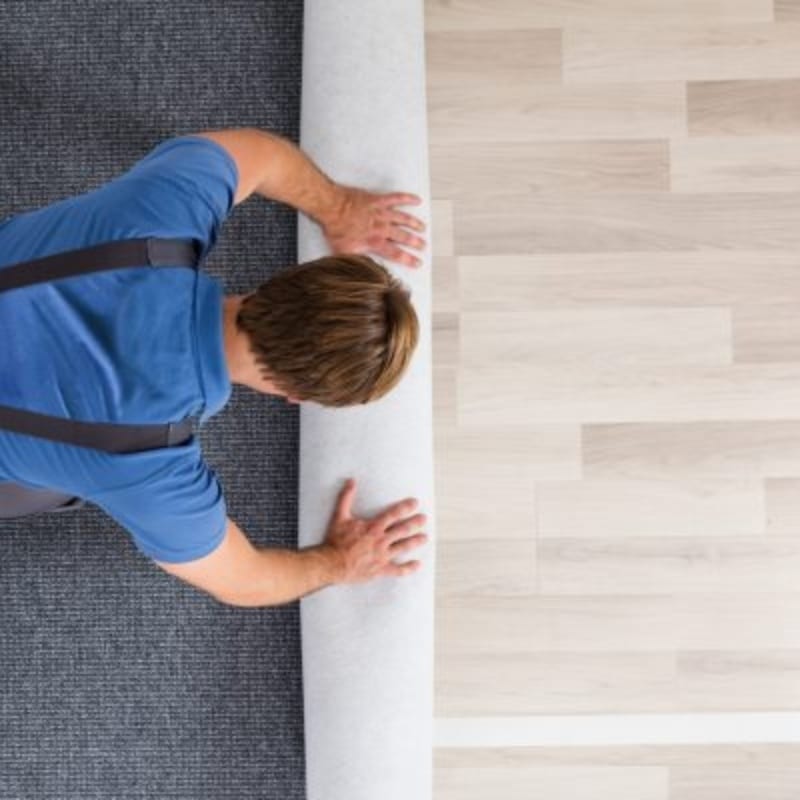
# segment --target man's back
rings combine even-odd
[[[232,389],[225,365],[221,331],[223,288],[217,279],[189,269],[137,267],[102,272],[0,293],[0,404],[79,420],[138,423],[163,423],[199,413],[202,423],[224,406]],[[180,447],[118,456],[0,430],[0,481],[65,490],[96,503],[132,533],[137,546],[148,556],[165,561],[197,558],[213,549],[223,537],[226,515],[224,497],[215,473],[204,463],[196,437]],[[205,138],[188,136],[164,141],[123,175],[94,190],[0,222],[0,267],[105,241],[148,236],[195,238],[206,255],[232,207],[236,181],[235,165],[223,149]]]

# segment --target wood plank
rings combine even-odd
[[[796,710],[800,708],[800,650],[780,651],[713,651],[595,652],[544,652],[515,654],[463,653],[436,656],[436,715],[444,717],[506,716],[552,714],[703,713]]]
[[[796,537],[666,537],[635,537],[553,538],[539,541],[536,554],[539,589],[546,595],[648,595],[712,593],[743,594],[775,591],[792,592],[797,588],[800,571],[800,540]]]
[[[474,256],[459,256],[457,261],[461,308],[467,311],[513,311],[537,309],[642,306],[668,307],[681,306],[741,306],[800,301],[800,251],[710,251],[699,252],[597,253],[522,254]]]
[[[795,800],[800,794],[800,767],[795,766],[777,767],[761,767],[734,766],[715,770],[693,767],[673,767],[670,772],[670,800],[751,800],[756,797],[760,800]]]
[[[774,0],[775,4],[775,19],[780,22],[785,23],[796,23],[800,22],[800,4],[795,0]]]
[[[431,258],[454,255],[454,240],[453,205],[451,199],[432,199],[431,204],[431,226],[430,235],[426,239],[429,243]]]
[[[690,82],[687,86],[688,131],[691,136],[752,135],[776,135],[797,134],[800,130],[800,78],[788,79],[711,81]]]
[[[564,537],[678,536],[755,535],[764,533],[765,507],[763,481],[755,479],[696,479],[692,480],[613,480],[539,481],[536,485],[537,509],[537,529],[539,538]],[[797,507],[800,521],[800,498]]]
[[[531,426],[525,430],[463,430],[437,425],[434,432],[437,523],[440,539],[483,539],[492,534],[507,538],[530,540],[535,532],[535,480],[543,476],[566,478],[579,478],[581,457],[580,431],[577,426]]]
[[[696,16],[687,14],[674,25],[656,26],[642,14],[635,14],[623,24],[569,25],[563,33],[564,82],[569,83],[630,81],[706,81],[758,78],[796,78],[800,71],[800,26],[793,24],[758,23],[730,24],[727,20],[709,24],[698,24]]]
[[[800,709],[800,650],[763,650],[734,652],[695,651],[679,653],[676,666],[677,690],[674,699],[676,707],[688,710],[704,712],[731,711],[787,711]]]
[[[549,29],[491,31],[487,30],[445,31],[427,31],[425,35],[426,55],[426,76],[428,89],[458,88],[467,82],[477,91],[492,90],[498,82],[561,82],[561,30]],[[485,56],[488,51],[493,57],[488,61]]]
[[[671,185],[674,192],[797,192],[800,188],[800,151],[796,137],[729,136],[725,137],[673,137],[670,141],[671,169]]]
[[[457,258],[453,256],[437,256],[432,259],[431,269],[432,293],[432,312],[436,314],[457,312],[460,308],[458,264]],[[439,359],[434,358],[437,364]]]
[[[731,316],[729,310],[720,308],[632,308],[606,309],[568,309],[504,312],[462,312],[460,323],[460,363],[463,369],[490,367],[499,363],[510,369],[517,366],[552,364],[566,371],[582,369],[587,362],[598,362],[605,369],[612,366],[633,369],[658,365],[724,365],[732,363]]]
[[[449,654],[437,656],[435,668],[436,715],[445,717],[585,713],[636,713],[644,710],[669,712],[675,709],[676,675],[676,656],[673,651],[645,653],[615,652],[580,653],[562,652],[519,653],[510,658],[507,654],[479,653]]]
[[[437,800],[481,800],[501,796],[506,800],[529,800],[533,797],[556,798],[565,800],[668,800],[668,771],[659,767],[593,767],[518,767],[509,781],[509,771],[502,767],[461,768],[453,770],[442,768],[435,772],[434,791]]]
[[[773,0],[673,0],[667,4],[660,0],[638,0],[632,8],[631,0],[582,0],[570,2],[563,0],[539,0],[535,3],[525,0],[425,0],[425,30],[511,30],[566,26],[584,23],[601,24],[609,22],[629,23],[632,18],[647,20],[655,30],[667,23],[690,24],[723,24],[743,22],[754,23],[773,21]],[[777,0],[786,4],[793,0]]]
[[[800,646],[800,593],[731,594],[640,595],[522,596],[507,597],[452,594],[438,599],[435,624],[438,650],[442,658],[463,654],[482,655],[492,653],[515,659],[525,653],[557,652],[594,653],[622,652],[637,653],[687,650],[722,651],[799,650]]]
[[[435,768],[506,766],[510,771],[520,766],[539,765],[561,765],[580,764],[692,766],[723,767],[735,765],[766,766],[794,766],[800,763],[800,744],[751,744],[670,745],[604,746],[468,748],[439,747],[434,750]]]
[[[768,478],[765,482],[765,499],[767,515],[766,526],[768,534],[783,536],[800,536],[800,478]]]
[[[647,139],[619,141],[607,140],[510,142],[506,141],[481,143],[469,142],[444,143],[434,142],[430,145],[431,158],[436,167],[431,175],[433,194],[451,197],[456,204],[469,197],[478,196],[487,199],[497,196],[522,195],[539,192],[668,191],[670,187],[669,139]]]
[[[779,305],[749,306],[741,306],[733,309],[733,328],[734,360],[738,363],[767,363],[800,361],[800,304],[783,303]]]
[[[460,315],[456,312],[433,312],[431,321],[432,327],[432,352],[437,366],[454,368],[458,366],[460,344]]]
[[[485,538],[464,537],[458,540],[440,538],[437,551],[436,574],[440,597],[453,593],[469,592],[478,595],[498,595],[503,596],[535,593],[537,579],[536,546],[532,524],[527,538],[507,538],[502,530],[485,529],[480,531]]]
[[[686,83],[665,81],[646,85],[629,82],[593,86],[519,82],[494,85],[491,93],[476,91],[468,84],[440,87],[432,83],[426,91],[430,142],[443,145],[464,142],[524,142],[538,140],[634,139],[660,139],[670,135],[686,135]]]
[[[511,362],[476,366],[463,364],[459,375],[458,424],[465,427],[519,428],[528,425],[581,423],[585,424],[720,421],[733,419],[766,420],[792,419],[800,407],[800,363],[736,364],[729,366],[681,366],[663,365],[627,367],[587,360],[562,369],[555,365],[531,365]]]
[[[719,194],[711,193],[626,193],[592,194],[543,193],[519,197],[495,197],[490,205],[478,197],[463,198],[459,204],[454,224],[459,255],[533,253],[639,251],[668,251],[722,249],[763,250],[800,248],[800,192]]]
[[[665,479],[795,477],[800,476],[800,420],[748,421],[735,421],[642,424],[590,425],[583,429],[583,469],[585,477],[598,478]]]

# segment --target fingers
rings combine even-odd
[[[405,519],[388,527],[384,534],[388,540],[394,542],[409,536],[416,530],[424,526],[427,521],[426,514],[419,513]]]
[[[393,556],[406,552],[415,548],[423,546],[428,540],[428,535],[423,532],[391,544],[389,549]]]
[[[348,478],[339,493],[336,514],[337,521],[343,521],[351,518],[352,503],[355,493],[355,479]]]
[[[419,205],[423,202],[420,196],[410,193],[395,192],[383,195],[380,199],[380,203],[385,206],[402,205]]]
[[[418,267],[423,263],[420,259],[405,251],[389,243],[392,240],[388,240],[377,252],[382,255],[392,260],[405,265],[413,267]]]
[[[417,571],[421,565],[421,561],[415,560],[399,564],[391,563],[384,567],[380,574],[386,576],[398,577],[411,574]]]
[[[394,504],[373,519],[373,524],[384,530],[396,522],[406,517],[417,507],[418,503],[417,498],[407,498]]]
[[[397,211],[392,211],[390,215],[390,221],[396,225],[403,225],[410,228],[421,231],[425,231],[426,227],[424,221],[408,213]]]
[[[418,249],[424,249],[426,243],[424,239],[397,227],[396,227],[388,233],[387,238],[391,241],[399,243],[407,244]]]

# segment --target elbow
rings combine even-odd
[[[214,600],[221,605],[238,608],[251,608],[264,607],[270,604],[263,602],[263,599],[259,598],[243,593],[234,593],[230,594],[226,593],[208,593]]]

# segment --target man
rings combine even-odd
[[[9,219],[0,224],[0,267],[105,241],[148,236],[196,238],[206,256],[231,208],[255,193],[294,206],[320,225],[334,255],[287,269],[248,295],[223,298],[221,284],[201,271],[135,268],[101,272],[0,295],[0,403],[73,419],[147,423],[177,420],[201,411],[201,424],[226,404],[233,382],[295,401],[309,400],[335,405],[369,402],[391,390],[403,374],[417,341],[417,321],[406,291],[386,270],[362,253],[373,252],[413,267],[421,262],[398,245],[422,249],[421,221],[395,207],[421,200],[404,192],[381,195],[334,183],[288,140],[266,131],[248,128],[205,132],[164,141],[121,176],[94,190]],[[398,502],[370,520],[353,517],[354,480],[343,487],[322,545],[297,551],[255,547],[228,516],[216,474],[203,462],[196,436],[181,446],[119,455],[0,431],[0,480],[73,492],[101,507],[130,531],[138,548],[164,570],[227,604],[258,607],[289,602],[329,584],[411,573],[419,562],[397,565],[392,559],[425,542],[423,514],[412,515],[414,499]]]

